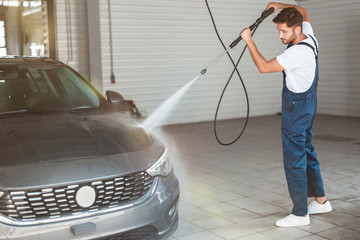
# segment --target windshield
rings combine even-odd
[[[68,68],[61,66],[35,66],[21,65],[17,66],[11,65],[0,66],[0,114],[16,112],[37,111],[45,111],[68,110],[90,108],[94,108],[99,107],[100,101],[95,92],[81,78]]]

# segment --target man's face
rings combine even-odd
[[[287,27],[287,24],[285,23],[277,23],[277,29],[279,32],[279,37],[281,40],[283,44],[287,44],[291,43],[297,38],[297,34],[296,27]]]

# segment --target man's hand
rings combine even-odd
[[[250,52],[252,58],[257,67],[261,73],[265,73],[281,71],[285,69],[278,63],[278,62],[276,58],[271,59],[273,60],[268,61],[261,55],[256,46],[251,36],[251,32],[249,28],[245,28],[245,29],[241,31],[240,35],[242,38],[246,43]]]
[[[270,9],[272,7],[274,8],[274,12],[273,10],[272,14],[276,12],[277,10],[282,8],[284,4],[275,2],[269,2],[266,8],[266,10]]]
[[[296,5],[287,4],[275,2],[269,2],[266,8],[266,10],[267,10],[272,7],[274,8],[274,10],[272,14],[276,12],[278,9],[282,9],[290,7],[294,7],[300,12],[303,17],[303,21],[310,22],[309,18],[309,14],[307,10],[304,8],[300,7]]]
[[[251,32],[249,28],[246,28],[242,30],[239,35],[241,36],[244,41],[248,44],[252,39],[251,34]]]

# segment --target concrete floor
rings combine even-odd
[[[256,240],[269,239],[347,239],[360,239],[360,119],[318,115],[315,124],[315,137],[313,143],[317,151],[327,196],[333,207],[333,212],[325,214],[311,216],[311,225],[302,227],[290,228],[278,228],[273,224],[276,220],[286,216],[290,213],[292,206],[288,193],[283,167],[280,128],[281,116],[272,116],[251,118],[244,135],[237,143],[228,147],[221,146],[216,142],[213,131],[213,123],[209,122],[167,126],[162,128],[162,139],[168,143],[176,173],[180,180],[181,190],[179,209],[180,220],[178,230],[168,239],[173,240],[191,240],[252,239]],[[225,140],[234,137],[243,124],[241,119],[218,122],[219,137]]]

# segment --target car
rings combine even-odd
[[[0,239],[47,239],[94,239],[98,240],[113,239],[167,239],[178,227],[178,213],[179,183],[172,166],[166,146],[136,121],[120,111],[123,99],[120,93],[109,91],[103,96],[77,72],[65,64],[55,60],[43,57],[1,57],[0,62]]]

